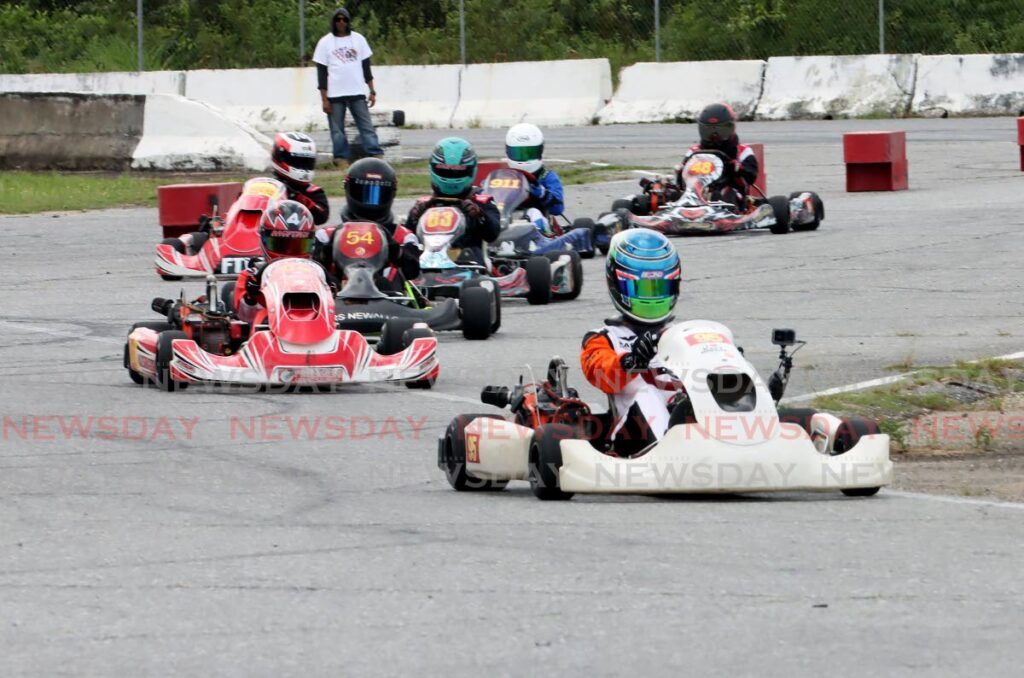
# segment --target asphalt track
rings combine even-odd
[[[490,410],[471,403],[484,383],[511,383],[528,365],[539,374],[556,352],[574,361],[581,335],[609,313],[598,260],[586,262],[587,283],[580,301],[543,308],[508,302],[500,335],[485,342],[442,339],[443,378],[431,393],[367,386],[336,394],[257,394],[200,388],[170,395],[132,385],[121,367],[121,344],[130,322],[150,318],[149,299],[179,290],[152,274],[151,253],[158,236],[155,209],[0,218],[6,241],[0,273],[0,409],[5,419],[0,451],[0,672],[4,675],[527,675],[558,673],[605,675],[1019,675],[1024,607],[1022,506],[884,492],[870,500],[799,494],[708,499],[578,498],[567,504],[539,503],[522,484],[494,496],[455,494],[434,466],[435,440],[455,413]],[[791,395],[887,375],[886,365],[976,358],[1021,350],[1024,246],[1013,119],[745,124],[745,139],[767,143],[769,188],[780,193],[809,187],[824,195],[828,219],[817,233],[678,240],[686,280],[678,314],[725,321],[762,372],[774,367],[770,328],[793,327],[810,343],[797,357]],[[549,130],[548,157],[668,166],[694,134],[690,125]],[[912,191],[890,194],[843,193],[840,132],[855,128],[907,128]],[[568,190],[572,215],[594,214],[631,188],[620,182]],[[406,153],[425,153],[441,130],[406,131]],[[501,151],[501,131],[465,130],[485,155]]]

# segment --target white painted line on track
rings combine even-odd
[[[896,375],[859,382],[853,384],[831,388],[783,399],[780,403],[785,404],[808,401],[823,396],[852,392],[899,382],[916,373],[918,371],[911,371]],[[1024,359],[1024,351],[984,359],[988,360],[1017,360]],[[978,360],[966,361],[972,363],[981,362]]]
[[[971,505],[1016,510],[1024,510],[1024,503],[979,499],[942,495],[936,495],[898,490],[884,489],[882,493],[908,499],[922,500],[965,505]]]

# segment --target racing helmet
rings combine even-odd
[[[611,300],[619,312],[632,321],[645,324],[659,324],[670,316],[679,296],[681,277],[680,259],[676,249],[665,235],[650,229],[638,228],[620,232],[611,239],[606,262],[606,279]]]
[[[397,191],[397,177],[393,168],[385,160],[370,157],[359,160],[351,165],[345,178],[345,190],[348,212],[352,218],[380,222],[390,217],[392,205]]]
[[[698,118],[698,129],[702,147],[710,149],[722,149],[734,138],[736,131],[736,116],[732,107],[724,103],[716,103],[707,106],[702,110]]]
[[[506,136],[506,164],[511,168],[537,175],[543,167],[544,135],[538,127],[529,123],[520,123],[510,128]]]
[[[467,141],[458,137],[449,137],[439,141],[434,148],[429,162],[431,183],[435,191],[441,195],[455,197],[465,195],[473,185],[477,170],[478,158],[473,146]]]
[[[316,145],[312,138],[305,134],[297,132],[283,132],[275,135],[271,157],[271,163],[275,172],[294,181],[305,184],[310,183],[313,179],[317,155]]]
[[[289,199],[269,203],[261,217],[259,225],[259,234],[264,257],[268,262],[284,258],[310,258],[316,239],[316,228],[311,211],[300,203]]]

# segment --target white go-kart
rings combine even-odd
[[[778,408],[793,362],[786,348],[798,343],[792,330],[774,330],[773,343],[780,346],[780,365],[766,384],[735,344],[730,329],[716,322],[697,320],[672,325],[662,334],[651,369],[658,386],[675,391],[668,430],[662,438],[626,455],[616,450],[611,430],[618,413],[595,414],[566,383],[567,366],[559,359],[552,360],[546,381],[510,387],[485,386],[481,398],[484,403],[512,410],[509,418],[487,413],[456,416],[438,444],[438,464],[456,490],[496,490],[513,480],[526,480],[538,498],[549,500],[568,499],[575,493],[667,494],[676,493],[734,493],[780,491],[840,491],[851,496],[870,496],[892,481],[893,466],[889,456],[889,435],[880,433],[876,422],[857,417],[841,418],[814,410]]]

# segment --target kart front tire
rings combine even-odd
[[[841,423],[836,432],[832,451],[832,455],[840,455],[850,450],[858,443],[862,436],[880,433],[879,425],[874,421],[863,417],[852,416],[843,418]],[[880,487],[868,487],[866,488],[845,488],[841,490],[844,495],[852,497],[868,497],[879,493]]]
[[[460,290],[460,312],[462,319],[462,329],[464,337],[469,340],[485,340],[491,335],[492,315],[491,309],[494,302],[491,293],[483,287],[470,287]]]
[[[631,199],[617,199],[612,203],[611,210],[612,212],[616,212],[621,209],[624,209],[628,211],[631,211],[633,207],[633,203]]]
[[[769,228],[773,234],[785,234],[790,232],[790,215],[789,202],[787,198],[783,196],[771,196],[768,201],[772,208],[776,222]]]
[[[552,281],[551,262],[546,256],[532,256],[526,263],[526,278],[528,287],[527,300],[530,305],[544,305],[550,302],[552,294],[551,287]]]
[[[220,294],[221,300],[227,312],[235,312],[234,300],[236,283],[235,281],[228,281],[222,285]]]
[[[182,254],[187,254],[184,243],[180,238],[174,237],[176,238],[165,238],[160,242],[162,244],[171,246],[174,250]],[[162,279],[170,281],[177,281],[182,280],[182,276],[168,275],[160,273]]]
[[[377,353],[381,355],[394,355],[404,350],[403,338],[406,333],[412,330],[416,320],[412,318],[400,317],[394,317],[386,320],[382,327],[380,337],[376,347]]]
[[[428,328],[420,327],[413,327],[402,333],[402,348],[404,350],[410,347],[415,339],[422,338],[431,338],[436,336],[433,331]],[[418,389],[427,390],[432,388],[436,381],[437,375],[436,370],[432,375],[426,378],[418,380],[404,382],[405,386],[410,389]]]
[[[463,284],[463,289],[474,287],[478,287],[486,289],[483,285],[484,280],[489,280],[492,284],[492,291],[489,291],[492,297],[494,305],[494,311],[490,331],[491,335],[497,333],[501,326],[501,296],[499,287],[497,282],[491,278],[474,278]]]
[[[564,301],[573,300],[580,296],[583,285],[583,271],[581,254],[575,250],[571,250],[566,252],[553,252],[546,255],[549,260],[553,262],[558,260],[561,255],[566,254],[570,257],[569,270],[572,279],[572,283],[570,291],[566,293],[552,293],[553,300]]]
[[[562,501],[571,499],[573,493],[561,491],[559,484],[559,470],[562,466],[561,441],[575,437],[575,428],[560,424],[548,424],[542,426],[535,431],[530,447],[528,460],[529,466],[528,476],[531,489],[536,498],[546,501]]]
[[[811,429],[812,418],[818,412],[811,408],[778,408],[778,414],[780,422],[797,424],[810,436],[812,432]]]
[[[133,324],[128,333],[129,337],[136,329],[142,328],[149,329],[159,333],[173,329],[172,325],[165,321],[146,321]],[[128,372],[130,379],[136,384],[143,385],[148,381],[147,377],[131,369],[129,357],[129,351],[128,342],[126,341],[124,346],[123,355],[123,366]]]
[[[793,224],[793,231],[812,231],[817,229],[824,218],[824,207],[822,199],[816,193],[810,192],[811,198],[815,216],[814,220],[805,224]],[[800,196],[804,192],[795,192],[790,194],[790,201]]]
[[[457,416],[452,420],[447,429],[443,440],[439,462],[445,472],[448,481],[451,487],[457,491],[491,491],[504,489],[508,481],[499,481],[479,479],[466,472],[466,451],[465,428],[473,420],[478,418],[503,419],[499,416],[491,414],[466,414]]]
[[[595,220],[584,217],[573,220],[572,230],[589,230],[591,235],[591,242],[593,249],[586,251],[580,251],[579,253],[582,258],[587,259],[594,258],[596,254],[597,233]]]
[[[191,238],[191,242],[189,246],[190,254],[195,255],[199,254],[209,237],[209,233],[198,231],[189,234]]]
[[[168,330],[160,333],[158,337],[155,361],[157,386],[163,391],[170,392],[187,389],[188,383],[174,381],[170,375],[170,363],[173,356],[172,344],[175,339],[188,339],[184,332],[177,330]]]

